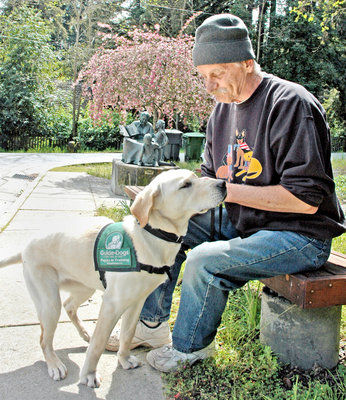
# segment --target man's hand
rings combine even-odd
[[[237,203],[238,204],[249,207],[268,211],[279,212],[287,212],[309,214],[315,214],[319,207],[312,206],[304,202],[296,197],[281,185],[269,186],[255,186],[227,183],[227,195],[225,202]]]

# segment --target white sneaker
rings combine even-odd
[[[172,340],[171,334],[168,322],[163,322],[156,328],[149,328],[143,323],[139,320],[136,327],[135,333],[130,346],[130,350],[140,346],[143,346],[155,349],[162,346],[170,344]],[[119,341],[120,331],[114,335],[110,337],[108,342],[105,348],[110,351],[118,351],[119,347]]]
[[[179,351],[175,349],[171,346],[164,346],[158,349],[150,351],[147,355],[147,360],[150,365],[154,368],[162,372],[168,372],[173,371],[179,368],[179,364],[183,364],[188,362],[191,366],[192,365],[199,360],[202,360],[211,357],[215,354],[215,342],[212,342],[211,344],[201,350],[190,353],[184,353]]]

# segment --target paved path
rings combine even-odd
[[[0,290],[1,296],[0,319],[0,398],[6,400],[39,399],[47,400],[56,399],[68,400],[73,399],[164,400],[160,374],[145,363],[146,351],[141,349],[134,352],[142,360],[143,366],[127,372],[117,365],[116,353],[106,352],[100,358],[99,371],[103,378],[101,387],[94,390],[78,384],[80,369],[84,362],[87,345],[79,336],[63,309],[59,322],[54,342],[57,353],[68,368],[68,375],[65,380],[56,382],[49,378],[39,342],[40,328],[33,304],[24,283],[22,266],[18,264],[0,270]],[[50,226],[65,220],[72,224],[74,216],[89,217],[95,214],[95,209],[102,204],[109,206],[114,205],[119,201],[110,191],[109,181],[82,173],[47,172],[39,181],[34,181],[31,188],[21,195],[22,202],[5,228],[0,234],[0,259],[19,250],[42,226]],[[86,321],[86,328],[92,333],[97,318],[102,293],[98,292],[80,308],[80,317]],[[64,162],[59,160],[47,162],[46,166],[39,171],[42,175],[50,162]],[[38,171],[33,167],[23,172]],[[22,160],[17,165],[28,165]],[[62,300],[67,297],[63,293]],[[17,173],[18,169],[12,169]]]
[[[66,165],[103,162],[111,162],[114,158],[121,159],[121,153],[0,153],[0,231],[4,227],[33,188],[47,171],[55,167]]]

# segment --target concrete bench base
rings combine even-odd
[[[316,363],[321,367],[330,369],[336,366],[338,362],[340,333],[341,310],[341,306],[336,306],[314,309],[302,309],[284,298],[263,292],[262,295],[262,304],[260,334],[260,338],[261,342],[271,347],[272,351],[277,354],[282,362],[307,370],[313,368]]]

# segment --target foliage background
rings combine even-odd
[[[78,75],[100,51],[100,47],[105,43],[103,39],[111,32],[124,40],[129,40],[137,29],[146,31],[148,35],[159,35],[163,42],[177,41],[182,31],[192,40],[196,27],[206,18],[215,13],[230,12],[240,16],[248,26],[254,49],[263,70],[302,84],[318,98],[326,109],[335,145],[333,149],[346,150],[345,127],[345,35],[343,23],[344,1],[320,0],[235,0],[221,2],[201,0],[134,0],[125,2],[117,0],[3,0],[0,12],[0,143],[15,135],[23,136],[44,135],[69,139],[76,138],[89,148],[101,150],[112,145],[112,141],[118,133],[111,118],[96,122],[90,121],[92,95],[91,86],[75,84]],[[204,129],[208,112],[204,111],[196,116],[197,111],[190,105],[200,96],[206,102],[211,102],[198,82],[194,68],[185,61],[190,58],[187,53],[179,80],[185,83],[184,95],[174,102],[164,102],[154,107],[146,96],[139,96],[136,90],[137,104],[126,102],[125,94],[138,82],[148,94],[153,88],[153,81],[144,78],[138,62],[128,69],[129,74],[134,78],[132,83],[126,80],[126,74],[118,81],[120,97],[110,105],[116,122],[124,118],[121,108],[126,110],[130,118],[136,117],[140,109],[151,108],[156,117],[157,113],[183,131],[195,130],[199,126]],[[149,77],[157,68],[157,52],[149,52],[147,63]],[[166,82],[162,79],[168,69],[162,68],[154,81],[156,87],[166,88]],[[102,143],[96,141],[101,131],[103,136]],[[171,59],[168,52],[164,58],[165,62]],[[110,73],[117,77],[118,70],[114,70]],[[120,44],[114,42],[112,51]]]

